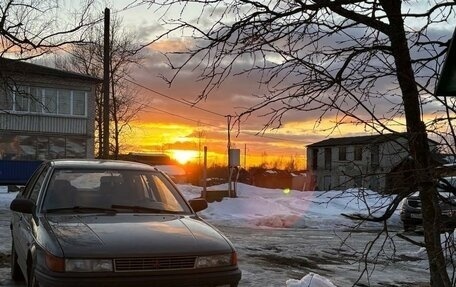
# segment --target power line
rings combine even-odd
[[[193,105],[187,102],[180,100],[174,98],[152,89],[136,82],[132,80],[126,79],[126,81],[152,92],[171,100],[178,102],[209,113],[219,116],[223,117],[227,117],[229,115],[223,115],[213,111],[199,107]],[[305,142],[300,140],[286,139],[271,136],[263,135],[256,134],[243,131],[239,131],[239,133],[246,135],[257,137],[266,138],[280,141],[284,141],[304,143]],[[201,121],[189,118],[174,114],[170,112],[158,109],[147,104],[139,103],[141,102],[135,101],[139,104],[143,104],[153,109],[178,117],[191,121],[201,123]],[[219,127],[214,125],[210,124],[203,124],[208,126]]]
[[[225,115],[206,109],[202,108],[188,102],[182,100],[176,99],[170,96],[169,96],[157,91],[138,83],[133,81],[126,78],[125,80],[131,83],[149,91],[173,101],[180,103],[205,112],[222,117],[226,117],[229,115]]]
[[[154,107],[151,106],[146,104],[141,104],[143,105],[150,109],[151,109],[167,114],[180,118],[190,121],[207,126],[211,126],[217,128],[219,128],[220,127],[212,124],[202,122],[198,120],[193,119],[179,115]],[[139,104],[141,103],[136,102]]]
[[[151,92],[168,99],[191,107],[217,116],[225,118],[230,115],[225,115],[203,108],[197,106],[193,104],[183,100],[176,99],[168,95],[145,86],[127,78],[124,79],[130,83],[138,86]],[[218,128],[220,127],[212,124],[204,123],[198,120],[193,119],[179,115],[163,110],[151,106],[147,104],[142,103],[135,101],[137,104],[141,104],[146,106],[149,108],[177,117],[204,125]],[[251,133],[243,131],[239,131],[238,133],[250,136],[271,139],[271,140],[291,142],[302,143],[306,143],[301,140],[285,139],[271,136],[264,135],[260,135],[255,133]],[[52,44],[49,40],[40,37],[39,35],[32,33],[24,28],[22,28],[24,31],[29,33],[42,40]],[[55,47],[75,57],[79,57],[61,46],[55,46]],[[130,9],[135,8],[130,6],[125,8],[122,10],[114,12],[115,13],[121,12]]]

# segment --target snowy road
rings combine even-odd
[[[363,266],[358,263],[357,259],[360,255],[353,252],[362,250],[367,242],[373,239],[376,234],[372,232],[361,232],[351,234],[345,245],[341,245],[343,239],[347,237],[350,233],[340,231],[336,233],[332,231],[299,229],[261,229],[226,227],[218,227],[233,241],[238,251],[239,263],[244,275],[240,287],[275,286],[285,286],[288,279],[300,279],[311,271],[329,278],[336,286],[352,286],[357,279]],[[413,255],[417,248],[400,239],[394,240],[398,255],[391,258],[386,257],[392,253],[391,246],[386,247],[386,254],[380,256],[376,269],[371,277],[370,286],[419,286],[428,280],[428,273],[423,262]],[[5,251],[3,247],[0,256],[0,286],[26,286],[22,284],[15,284],[9,280],[9,250]],[[5,212],[1,212],[2,231],[5,230]],[[363,277],[359,286],[369,286],[367,280]],[[2,235],[2,240],[9,241],[8,237]],[[4,242],[3,246],[10,244]]]
[[[337,286],[352,286],[359,276],[364,266],[358,263],[359,254],[354,251],[361,252],[369,241],[373,240],[376,235],[376,232],[363,232],[351,233],[339,231],[336,233],[332,231],[301,229],[260,229],[225,227],[219,227],[232,241],[236,246],[239,256],[239,263],[243,272],[243,277],[240,286],[284,286],[287,279],[300,279],[310,272],[317,273],[329,279]],[[428,282],[428,273],[425,262],[416,256],[417,247],[398,238],[394,238],[394,246],[388,243],[384,248],[386,252],[377,259],[377,265],[370,279],[370,286],[427,286],[423,283]],[[369,286],[365,275],[357,286]],[[369,269],[371,273],[374,260],[371,256],[368,260],[370,264]],[[342,245],[342,240],[348,237],[346,244]],[[418,236],[413,237],[417,240],[423,239]],[[378,250],[378,244],[372,250]],[[392,255],[396,247],[396,256]]]

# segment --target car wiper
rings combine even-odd
[[[147,207],[134,205],[112,205],[111,208],[116,209],[126,209],[134,211],[132,212],[145,213],[165,213],[174,214],[179,213],[181,212],[154,208]]]
[[[46,210],[47,213],[56,213],[64,211],[69,211],[81,213],[88,212],[101,212],[110,213],[114,214],[117,213],[117,210],[110,208],[95,207],[85,206],[75,206],[73,207],[55,208]]]

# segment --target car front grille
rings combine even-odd
[[[420,208],[421,206],[421,201],[419,199],[415,200],[411,199],[408,199],[408,202],[407,202],[410,207],[416,208]]]
[[[191,269],[195,267],[196,256],[182,256],[180,257],[159,257],[137,258],[123,258],[114,260],[115,272],[127,272],[144,271],[167,270]]]

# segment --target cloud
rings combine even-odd
[[[259,53],[253,53],[246,57],[241,57],[232,63],[231,73],[213,92],[208,98],[198,98],[205,87],[205,83],[201,76],[205,71],[207,60],[201,55],[194,58],[187,66],[182,69],[170,87],[161,77],[172,78],[173,72],[161,52],[182,52],[189,48],[206,44],[192,38],[167,38],[150,46],[149,55],[142,69],[135,72],[135,79],[146,86],[177,100],[195,104],[200,109],[174,101],[149,91],[143,91],[153,102],[153,106],[167,112],[163,113],[151,110],[141,118],[147,120],[164,122],[169,121],[193,127],[193,132],[186,136],[197,139],[195,126],[199,121],[207,132],[208,141],[212,140],[217,149],[223,149],[227,147],[223,138],[226,128],[226,115],[236,115],[243,112],[249,107],[261,105],[266,99],[261,96],[270,96],[267,86],[259,82],[270,79],[269,88],[282,88],[295,85],[294,91],[301,91],[302,83],[312,81],[300,66],[283,66],[283,70],[274,77],[265,70],[251,68],[263,66],[268,68],[282,64],[282,58],[272,56],[266,53],[266,57]],[[269,119],[268,114],[283,106],[282,102],[270,105],[240,122],[240,134],[235,126],[232,131],[234,144],[240,147],[244,143],[253,147],[259,152],[284,151],[304,153],[304,146],[327,137],[354,135],[361,135],[374,132],[364,124],[354,125],[355,119],[342,117],[343,112],[332,109],[323,110],[316,104],[308,106],[307,110],[302,108],[304,99],[296,97],[285,102],[292,108],[284,115],[282,127],[276,130],[267,130],[267,136],[251,135],[262,131]],[[371,89],[363,95],[362,103],[365,109],[354,109],[355,103],[348,97],[334,97],[336,90],[334,89],[320,94],[320,101],[330,104],[334,101],[346,111],[350,112],[368,122],[372,120],[370,113],[398,124],[389,126],[398,131],[404,131],[404,119],[401,113],[402,97],[394,74],[379,78],[370,78],[366,76],[386,67],[385,73],[393,72],[394,63],[388,55],[382,54],[368,59],[370,65],[367,71],[356,65],[351,66],[353,77],[360,79],[366,78],[364,82],[347,82],[345,94],[353,92],[355,96],[360,96],[361,89],[371,81],[372,85]],[[325,49],[329,47],[347,47],[369,45],[374,41],[365,30],[356,27],[347,31],[350,37],[338,33],[333,37],[324,38],[316,49]],[[430,40],[447,39],[451,34],[445,25],[430,28],[427,33]],[[187,59],[183,53],[169,55],[174,63],[182,63]],[[425,50],[412,49],[412,58],[416,59],[428,55]],[[342,61],[336,61],[329,66],[334,73],[342,66]],[[299,56],[309,52],[310,47],[304,41]],[[434,112],[436,107],[432,103],[424,106],[424,111]],[[429,75],[429,70],[423,69],[418,74],[426,79]],[[211,22],[207,19],[200,19],[200,24],[206,27]],[[224,9],[215,11],[213,15],[220,15]],[[276,136],[278,140],[271,139],[269,135]],[[338,113],[340,123],[335,123]],[[217,76],[208,74],[208,78]],[[220,65],[227,64],[223,60]]]
[[[154,51],[165,53],[168,52],[182,52],[187,51],[190,45],[191,45],[191,41],[185,38],[182,38],[178,39],[175,38],[171,39],[166,39],[155,42],[149,45],[149,48]]]

